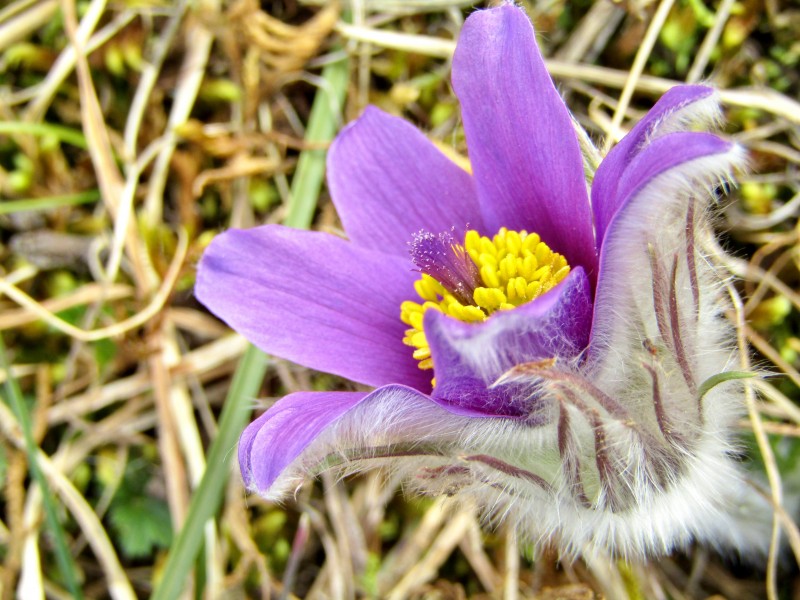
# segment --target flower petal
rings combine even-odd
[[[621,198],[616,190],[623,173],[637,154],[643,151],[650,142],[657,137],[687,127],[690,123],[714,121],[719,112],[717,95],[713,89],[705,86],[692,85],[690,86],[677,86],[668,90],[645,116],[609,153],[598,168],[592,184],[592,204],[595,220],[597,249],[600,249],[607,227],[620,205]]]
[[[339,134],[328,153],[328,182],[334,203],[349,239],[360,246],[384,252],[406,254],[412,235],[422,229],[437,233],[455,227],[461,235],[467,226],[483,231],[483,225],[471,176],[443,154],[421,132],[404,120],[387,114],[374,107],[368,107],[361,117]]]
[[[367,392],[301,392],[288,395],[279,401],[246,428],[240,438],[238,452],[241,472],[247,487],[260,492],[267,491],[284,470],[317,438],[324,429],[367,396]]]
[[[724,156],[734,150],[735,146],[713,134],[689,132],[669,134],[653,141],[641,152],[637,155],[620,177],[616,191],[618,207],[623,207],[644,187],[648,185],[653,179],[673,169],[707,157]],[[606,235],[611,235],[611,225]]]
[[[377,459],[419,455],[418,465],[422,463],[425,455],[437,456],[445,441],[456,439],[461,428],[471,420],[448,413],[428,396],[405,386],[389,385],[369,393],[345,392],[300,392],[284,397],[248,427],[240,438],[239,457],[241,470],[248,487],[271,499],[279,499],[301,482],[306,475],[344,463],[366,459],[377,465]]]
[[[554,250],[564,255],[572,266],[583,266],[589,274],[594,271],[596,263],[593,240],[591,211],[587,195],[582,158],[570,116],[547,71],[535,42],[532,25],[522,10],[512,5],[505,5],[498,8],[472,13],[463,27],[453,62],[453,86],[460,100],[472,167],[486,225],[492,234],[502,226],[536,232]]]
[[[333,373],[363,383],[376,386],[399,382],[427,391],[431,387],[402,341],[405,327],[399,317],[401,302],[415,296],[413,282],[417,277],[408,260],[360,248],[349,242],[324,233],[294,230],[280,226],[265,226],[248,230],[231,230],[218,236],[206,251],[199,267],[196,288],[197,297],[218,316],[264,351],[322,371]]]
[[[486,321],[478,324],[463,323],[435,311],[428,311],[425,320],[425,333],[431,348],[436,376],[433,398],[443,404],[449,404],[454,412],[460,410],[467,414],[481,413],[485,416],[517,417],[536,422],[540,408],[532,399],[531,395],[512,383],[493,385],[505,372],[520,364],[556,357],[568,361],[582,352],[587,345],[592,313],[590,283],[584,270],[577,266],[558,287],[540,297],[513,310],[497,312]]]

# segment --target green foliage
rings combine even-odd
[[[152,467],[146,459],[130,460],[123,465],[112,454],[101,454],[98,458],[95,480],[101,488],[114,494],[108,513],[108,519],[116,542],[126,557],[135,559],[149,556],[156,550],[168,547],[172,538],[171,520],[167,504],[163,499],[155,497],[148,493],[152,479]],[[117,474],[118,469],[125,469],[120,482]]]
[[[95,358],[101,373],[112,363],[118,352],[118,345],[110,339],[102,339],[92,343]]]
[[[127,497],[123,500],[114,503],[109,513],[109,519],[115,534],[115,538],[124,554],[129,558],[143,558],[149,556],[154,550],[168,547],[172,538],[172,532],[169,511],[165,502],[151,497]]]
[[[0,481],[5,482],[8,468],[8,458],[6,449],[4,445],[0,445]]]
[[[249,195],[251,204],[255,210],[262,212],[266,212],[280,201],[280,197],[274,184],[265,179],[253,177],[250,182]]]
[[[713,388],[722,383],[732,380],[743,379],[755,377],[755,374],[749,372],[737,371],[727,371],[729,372],[720,373],[713,375],[704,381],[700,386],[698,390],[698,397],[701,399]]]
[[[696,15],[690,7],[680,6],[674,8],[660,32],[659,37],[662,44],[671,51],[671,55],[666,64],[661,66],[665,75],[669,74],[672,65],[680,73],[687,71],[693,58],[698,38],[698,24]]]
[[[378,576],[381,566],[381,556],[375,553],[369,553],[367,559],[364,571],[360,578],[360,586],[366,596],[372,598],[378,597]]]

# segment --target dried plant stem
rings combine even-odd
[[[100,564],[103,568],[108,584],[109,595],[115,600],[133,600],[137,598],[104,528],[94,510],[88,503],[83,496],[61,472],[44,455],[40,455],[41,464],[50,484],[59,495],[67,508],[80,526]]]
[[[67,0],[62,0],[61,6],[65,22],[65,28],[76,53],[76,64],[81,96],[81,114],[84,132],[89,142],[88,148],[94,165],[102,195],[114,216],[122,183],[122,179],[114,161],[107,129],[103,120],[102,112],[94,87],[85,53],[86,39],[104,12],[106,0],[94,0],[82,23],[87,23],[86,30],[79,32],[74,3]]]
[[[769,399],[782,413],[782,417],[793,420],[795,424],[800,424],[800,408],[778,389],[766,381],[759,379],[754,379],[753,384],[760,389],[762,395]]]
[[[188,238],[184,232],[180,232],[178,247],[174,258],[159,290],[143,310],[129,318],[110,326],[88,331],[79,328],[58,317],[15,286],[0,278],[0,291],[19,304],[35,314],[43,321],[69,336],[77,340],[86,342],[118,336],[141,326],[148,321],[163,308],[174,286],[183,265],[188,247]]]
[[[165,473],[165,480],[167,488],[167,497],[173,527],[177,530],[183,526],[188,508],[189,500],[188,484],[185,465],[180,454],[178,443],[177,425],[170,406],[171,400],[169,391],[170,385],[169,376],[160,356],[156,354],[149,359],[149,373],[152,379],[159,424],[158,446]],[[155,331],[150,338],[150,342],[156,347],[164,346],[163,335],[161,331]]]
[[[487,593],[492,594],[502,585],[502,579],[484,550],[481,531],[477,520],[474,520],[465,537],[459,545],[459,547],[473,569]]]
[[[128,250],[128,257],[132,264],[138,286],[145,294],[149,294],[155,279],[152,272],[144,261],[146,254],[140,247],[141,242],[130,225],[130,214],[132,210],[130,203],[122,203],[124,180],[116,164],[110,140],[94,85],[86,56],[85,40],[79,36],[74,3],[67,0],[62,0],[62,7],[66,30],[76,53],[76,65],[81,101],[80,106],[84,133],[88,142],[88,147],[104,203],[115,222],[115,238],[120,246],[124,242]],[[90,10],[101,14],[105,8],[105,0],[94,0]],[[85,20],[90,18],[88,12]]]
[[[77,573],[71,556],[68,551],[65,534],[58,519],[55,503],[50,491],[41,461],[42,457],[34,438],[30,416],[17,383],[10,375],[6,377],[5,386],[8,403],[14,407],[14,411],[9,410],[4,403],[0,402],[0,426],[2,426],[4,435],[26,453],[31,474],[40,491],[47,523],[55,542],[56,556],[61,573],[70,592],[75,597],[79,599],[83,597],[78,584]],[[6,354],[6,349],[2,337],[0,337],[0,368],[7,373],[10,371]]]
[[[219,434],[214,440],[207,455],[207,468],[196,490],[186,520],[187,526],[182,529],[173,542],[164,567],[165,576],[153,592],[152,600],[172,600],[183,587],[197,551],[202,534],[202,525],[215,514],[221,499],[221,493],[231,465],[227,459],[243,426],[250,414],[250,410],[242,407],[242,401],[256,396],[266,369],[267,361],[263,353],[250,347],[243,357],[235,374],[219,422]]]
[[[44,575],[42,571],[41,556],[39,545],[39,540],[41,516],[41,487],[33,486],[26,495],[25,507],[22,516],[22,523],[23,535],[21,544],[22,548],[21,570],[16,592],[18,598],[44,598]]]
[[[401,600],[408,597],[409,593],[434,577],[443,563],[451,554],[453,550],[468,532],[470,523],[475,518],[470,511],[461,511],[451,518],[430,546],[428,551],[422,559],[410,569],[400,581],[387,595],[387,600]]]
[[[420,556],[443,525],[446,515],[443,499],[439,498],[426,512],[424,516],[412,534],[408,537],[404,543],[388,554],[378,575],[378,590],[381,596],[385,596],[390,588],[394,587],[406,573],[410,571],[414,563]]]
[[[348,573],[345,558],[342,554],[333,534],[322,514],[306,506],[304,513],[308,515],[311,523],[319,538],[325,553],[326,560],[317,578],[307,595],[310,600],[317,598],[324,600],[328,598],[341,598],[345,600],[355,600],[355,594],[352,584],[353,580],[352,573]],[[297,557],[296,566],[299,570],[300,559],[304,553],[302,546],[308,542],[308,534],[300,538],[296,535],[291,553]],[[284,576],[285,592],[290,589],[288,577]],[[298,535],[302,531],[298,529]]]
[[[800,386],[800,373],[788,362],[779,353],[772,345],[748,325],[744,325],[744,334],[749,342],[760,352],[780,368],[783,373],[796,385]]]
[[[202,442],[190,396],[184,378],[173,378],[167,375],[170,382],[167,405],[172,414],[173,423],[180,423],[175,431],[179,445],[186,462],[191,488],[197,488],[206,469],[206,464]],[[209,519],[203,526],[205,531],[206,577],[205,591],[213,597],[220,596],[222,581],[222,567],[216,559],[216,549],[217,545],[216,526],[213,519]],[[176,332],[173,323],[166,319],[162,322],[160,334],[161,340],[161,348],[160,365],[167,371],[172,369],[180,363],[181,355],[176,339]]]
[[[513,526],[506,527],[505,544],[505,564],[504,585],[503,600],[518,600],[519,594],[520,555],[518,541],[516,532]]]
[[[21,557],[24,545],[25,535],[24,515],[25,481],[28,471],[24,452],[18,450],[3,440],[2,447],[7,457],[8,465],[3,489],[5,493],[6,507],[6,516],[9,526],[7,539],[2,542],[6,544],[6,555],[3,562],[4,570],[2,577],[2,596],[4,600],[11,600],[14,596],[13,592],[15,579],[22,565]]]
[[[770,486],[772,503],[775,507],[782,506],[782,488],[780,474],[757,408],[755,395],[750,381],[744,380],[745,396],[747,409],[754,433],[766,470],[767,476]],[[780,518],[776,510],[773,515],[773,524],[767,566],[766,589],[768,600],[778,600],[777,581],[777,567],[780,537]],[[727,284],[727,288],[733,304],[736,317],[737,331],[737,338],[740,350],[741,366],[743,370],[750,371],[749,357],[745,335],[746,327],[742,301],[732,284]]]
[[[187,6],[187,2],[183,0],[172,5],[173,12],[152,49],[152,56],[143,67],[137,88],[132,100],[123,135],[125,156],[126,160],[132,161],[137,153],[137,141],[144,116],[148,106],[148,101],[157,82],[161,67],[184,19]]]
[[[129,256],[133,256],[134,264],[138,265],[137,276],[140,290],[146,294],[150,293],[158,284],[159,277],[155,272],[146,250],[143,245],[139,243],[133,224],[134,216],[134,201],[141,173],[146,169],[164,144],[164,140],[159,139],[149,145],[128,169],[115,214],[113,240],[102,278],[104,282],[109,283],[115,280],[123,259],[123,250],[127,248]]]
[[[599,39],[603,46],[626,13],[620,6],[605,2],[594,3],[567,40],[556,53],[555,57],[566,62],[576,62],[584,59],[591,50],[596,52]]]
[[[102,293],[105,301],[111,301],[129,298],[133,295],[135,289],[126,285],[114,285],[107,287],[98,284],[86,284],[74,292],[67,295],[46,300],[40,304],[41,308],[49,313],[57,313],[76,306],[82,306],[97,300]],[[39,314],[26,308],[15,310],[8,310],[0,314],[0,331],[24,326],[39,319]]]
[[[721,260],[723,264],[733,275],[746,281],[750,281],[755,280],[759,285],[765,285],[781,295],[786,297],[800,311],[800,294],[775,276],[774,274],[744,260],[728,256],[722,256]],[[718,245],[714,244],[712,248],[716,255],[719,257],[722,250]]]
[[[364,108],[368,104],[371,73],[371,46],[367,43],[357,43],[357,49],[356,53],[358,58],[357,70],[358,92],[357,105],[360,109]],[[365,0],[353,0],[353,23],[357,26],[364,26],[366,19]]]
[[[455,50],[455,41],[414,34],[406,34],[338,23],[336,28],[344,37],[372,43],[380,47],[413,52],[429,56],[449,59]],[[721,102],[726,105],[751,108],[765,111],[795,124],[800,124],[800,102],[769,89],[723,89],[718,91]],[[630,74],[626,71],[593,65],[575,63],[549,59],[545,63],[551,75],[557,79],[574,79],[615,88],[624,88],[628,83]],[[659,95],[683,82],[651,76],[641,75],[636,78],[634,91],[655,95]]]
[[[2,24],[3,19],[0,19],[0,51],[4,50],[16,42],[26,37],[49,21],[58,9],[58,0],[46,0],[41,2],[31,3],[32,5],[15,15],[7,15],[5,9],[2,15],[10,20]]]
[[[662,0],[651,20],[644,37],[640,44],[629,72],[627,80],[622,90],[618,104],[612,118],[609,134],[606,140],[603,154],[607,153],[611,146],[621,138],[621,132],[620,127],[646,63],[651,53],[660,32],[674,3],[674,0]]]
[[[54,97],[65,80],[76,66],[77,54],[75,46],[69,45],[61,53],[42,83],[31,88],[29,94],[19,93],[20,101],[31,100],[23,113],[22,120],[28,122],[40,121],[44,116]],[[122,12],[96,34],[91,35],[102,16],[102,12],[95,9],[95,5],[91,5],[93,9],[86,12],[75,35],[87,52],[92,52],[107,42],[137,16],[137,12],[133,10],[127,10]]]
[[[788,513],[784,507],[773,503],[772,506],[779,518],[783,528],[787,535],[788,540],[797,564],[800,564],[800,528],[794,521],[792,516]],[[764,427],[765,431],[769,431],[770,422],[761,422]],[[763,494],[762,490],[757,489],[758,494]],[[764,495],[765,499],[772,500],[768,496]]]
[[[64,475],[59,465],[39,450],[37,460],[49,484],[58,494],[67,508],[81,527],[105,572],[109,585],[109,592],[115,600],[131,600],[137,598],[102,525],[94,510],[68,479]],[[3,433],[20,448],[26,446],[22,433],[14,427],[18,422],[4,404],[0,403],[0,420],[3,424]],[[42,497],[39,493],[28,493],[29,510],[39,511],[35,507],[39,505]]]
[[[695,83],[700,80],[707,65],[711,55],[716,47],[724,27],[728,20],[736,0],[722,0],[719,5],[715,14],[714,23],[707,33],[695,57],[695,59],[687,75],[686,80],[687,83]]]
[[[367,550],[363,532],[352,510],[347,493],[341,482],[337,482],[329,473],[323,479],[326,489],[324,499],[327,512],[338,548],[338,552],[342,559],[342,572],[346,580],[352,581],[362,574],[367,561]],[[355,590],[351,590],[354,595]]]
[[[175,94],[167,125],[166,142],[156,158],[148,185],[142,217],[146,225],[153,228],[162,221],[163,197],[171,159],[178,141],[175,129],[186,123],[196,100],[200,87],[205,76],[206,68],[214,38],[213,34],[200,20],[195,18],[186,23],[187,50],[175,90]],[[203,3],[203,9],[211,13],[219,11],[219,3],[215,0],[210,0]]]

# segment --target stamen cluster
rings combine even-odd
[[[423,302],[406,301],[401,304],[401,320],[411,327],[405,331],[404,343],[415,348],[413,356],[418,360],[420,369],[433,369],[433,363],[423,324],[425,312],[431,308],[464,322],[482,322],[497,310],[509,310],[528,302],[552,289],[566,277],[570,270],[565,258],[548,247],[537,234],[501,228],[491,239],[471,229],[466,232],[463,245],[456,242],[451,233],[447,232],[436,235],[426,232],[417,233],[411,245],[411,259],[423,275],[414,284],[415,290]]]

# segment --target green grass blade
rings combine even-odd
[[[90,203],[99,200],[101,196],[99,190],[91,190],[85,192],[47,197],[43,198],[31,198],[8,200],[0,202],[0,215],[29,211],[47,210],[67,206],[71,206]]]
[[[340,122],[345,95],[349,79],[349,66],[347,60],[341,60],[326,66],[322,72],[322,78],[326,83],[324,87],[320,87],[315,97],[307,126],[305,138],[306,142],[326,143],[332,140]],[[312,222],[325,171],[326,150],[307,150],[301,153],[292,183],[291,198],[284,224],[296,228],[309,228]]]
[[[249,347],[237,369],[221,415],[218,434],[209,451],[206,471],[192,498],[185,523],[174,539],[162,572],[163,576],[153,592],[152,600],[171,600],[179,596],[203,542],[203,524],[215,515],[221,502],[229,471],[228,466],[239,435],[251,416],[249,405],[257,393],[266,369],[267,359],[259,350]],[[330,142],[337,130],[349,78],[349,67],[344,59],[323,68],[322,76],[326,83],[316,94],[309,119],[305,139],[314,142]],[[307,150],[301,153],[292,182],[291,201],[284,224],[296,228],[309,228],[312,222],[324,176],[326,151],[322,150]]]
[[[186,579],[203,542],[204,525],[208,519],[213,518],[219,507],[230,470],[230,462],[236,458],[234,451],[239,435],[251,416],[250,404],[257,395],[267,367],[267,358],[262,352],[251,346],[245,353],[236,371],[220,417],[218,433],[209,450],[206,470],[192,498],[185,523],[174,539],[165,565],[162,578],[154,590],[152,600],[171,600],[179,597],[185,586]]]
[[[6,350],[2,335],[0,335],[0,369],[6,372],[5,389],[8,397],[7,401],[15,414],[23,433],[26,454],[30,472],[33,479],[39,486],[41,492],[46,522],[52,536],[57,562],[66,586],[73,598],[79,599],[83,598],[75,565],[67,543],[66,536],[57,515],[56,502],[52,494],[47,481],[39,465],[38,458],[39,448],[34,439],[31,420],[20,389],[11,369],[6,356]]]
[[[40,123],[17,121],[0,121],[0,134],[25,134],[39,136],[53,136],[57,138],[61,141],[83,149],[88,149],[86,138],[81,131],[67,127],[48,123]]]

